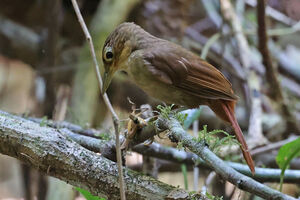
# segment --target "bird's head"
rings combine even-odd
[[[110,84],[114,74],[120,70],[125,70],[128,68],[127,63],[129,57],[133,51],[137,50],[137,35],[144,31],[143,29],[133,23],[122,23],[109,35],[105,42],[102,52],[102,58],[105,70],[103,80],[103,84],[102,93],[105,93]]]

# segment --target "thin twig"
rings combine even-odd
[[[217,177],[217,175],[215,171],[211,171],[213,172],[210,172],[206,179],[203,188],[202,186],[202,190],[205,190],[202,192],[206,192],[204,194],[207,192],[207,188],[209,188],[210,184],[211,186],[213,182]],[[225,188],[225,185],[224,186]]]
[[[99,88],[101,92],[103,83],[100,72],[99,67],[97,60],[96,55],[94,48],[93,42],[91,36],[85,23],[81,14],[77,3],[76,0],[71,0],[76,14],[79,22],[87,40],[90,47],[90,49],[94,65],[95,65],[96,74],[99,86]],[[103,96],[103,98],[108,108],[112,114],[114,118],[118,120],[118,117],[113,108],[110,102],[106,93]]]
[[[265,75],[269,85],[270,90],[269,91],[269,95],[278,105],[280,113],[283,115],[288,129],[293,132],[300,130],[297,125],[297,121],[292,113],[289,108],[285,99],[284,100],[283,92],[278,79],[278,75],[277,71],[274,67],[271,59],[268,47],[268,40],[266,22],[265,16],[266,8],[266,0],[259,0],[257,4],[257,10],[258,36],[259,42],[258,44],[260,53],[261,53],[263,61],[266,71]]]
[[[252,156],[258,155],[261,154],[274,150],[278,149],[285,144],[290,142],[298,138],[297,136],[292,136],[284,140],[276,142],[277,143],[271,143],[265,146],[254,149],[250,151]]]
[[[279,82],[277,78],[275,69],[273,66],[267,45],[268,39],[266,28],[265,11],[266,4],[265,0],[260,0],[262,1],[258,1],[257,8],[257,20],[258,26],[257,33],[259,41],[258,44],[259,50],[262,56],[264,67],[265,65],[266,73],[266,78],[269,84],[270,89],[272,86],[272,90],[270,90],[270,97],[274,99],[276,101],[281,101],[283,98],[282,91],[280,87]]]
[[[199,178],[199,168],[198,166],[194,166],[193,173],[193,187],[194,191],[197,191],[198,190],[199,180],[198,182]],[[193,123],[193,135],[194,137],[198,137],[199,127],[199,120],[195,120]]]
[[[126,200],[124,183],[122,167],[122,157],[120,148],[119,131],[119,120],[117,115],[112,106],[106,93],[104,93],[103,96],[104,101],[106,105],[110,111],[113,117],[113,122],[115,131],[116,141],[116,148],[117,160],[119,177],[120,191],[121,200]],[[76,0],[71,0],[76,14],[79,22],[89,44],[92,57],[95,69],[100,91],[102,90],[102,86],[103,84],[95,52],[93,43],[92,38],[84,21],[77,3]]]

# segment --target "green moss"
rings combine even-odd
[[[186,114],[184,114],[180,112],[176,112],[176,110],[172,110],[172,109],[174,106],[174,104],[173,104],[169,106],[166,106],[158,105],[157,108],[158,109],[160,114],[162,118],[170,120],[170,117],[173,117],[180,122],[181,125],[183,125],[188,115]]]
[[[172,109],[174,106],[174,104],[173,104],[169,106],[166,106],[158,105],[157,108],[158,109],[161,116],[166,119],[170,119],[170,116],[168,116],[172,113]]]
[[[227,131],[217,129],[210,131],[207,130],[207,125],[203,125],[203,130],[199,131],[198,136],[194,141],[198,142],[203,141],[205,141],[208,145],[211,150],[215,153],[218,154],[222,145],[228,145],[239,144],[235,137],[226,132]],[[220,139],[220,138],[215,135],[220,133],[224,135],[224,137]]]
[[[183,150],[183,143],[182,142],[178,142],[176,148],[179,150]]]
[[[214,196],[206,192],[206,194],[205,194],[208,199],[213,200],[223,200],[223,196],[219,197],[218,196]]]
[[[112,134],[105,132],[98,134],[95,135],[97,136],[103,140],[108,141],[112,139]]]
[[[47,116],[44,116],[41,121],[40,124],[41,127],[46,127],[47,126],[47,122],[48,118]]]

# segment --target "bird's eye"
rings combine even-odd
[[[112,59],[113,57],[113,53],[111,52],[107,52],[106,55],[106,59]]]
[[[106,47],[104,51],[104,55],[103,56],[104,60],[108,63],[112,62],[114,55],[111,47]]]

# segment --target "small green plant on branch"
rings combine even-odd
[[[177,111],[173,109],[174,105],[173,103],[172,105],[168,106],[158,105],[157,108],[159,111],[160,116],[165,119],[170,119],[171,116],[178,120],[179,121],[181,125],[183,125],[187,117],[187,114],[184,114],[180,112],[175,112]]]
[[[198,142],[203,141],[205,141],[213,152],[217,154],[219,153],[222,146],[225,145],[231,145],[236,144],[240,145],[238,141],[235,138],[235,137],[226,132],[227,131],[217,129],[210,131],[207,130],[207,125],[204,125],[202,130],[198,133],[198,137],[194,139]],[[172,105],[168,106],[158,105],[157,108],[159,111],[160,116],[162,116],[162,118],[168,119],[172,116],[179,121],[181,125],[185,125],[187,118],[188,120],[188,114],[184,114],[173,109],[174,105],[173,103]],[[177,146],[178,150],[183,148],[181,143],[179,142]],[[217,137],[216,135],[221,133],[225,136],[222,138]],[[201,109],[198,109],[198,112],[195,114],[198,116],[200,115]]]
[[[208,199],[213,200],[223,200],[223,197],[221,196],[222,197],[214,196],[213,195],[206,192],[206,194],[205,194]]]
[[[196,139],[197,142],[204,141],[208,144],[209,148],[215,153],[217,154],[219,153],[222,146],[225,145],[230,145],[239,144],[235,137],[226,132],[227,131],[217,129],[210,131],[207,130],[207,125],[203,125],[203,130],[199,131],[198,136]],[[222,138],[217,137],[216,134],[218,134],[220,133],[224,134],[224,137]]]

